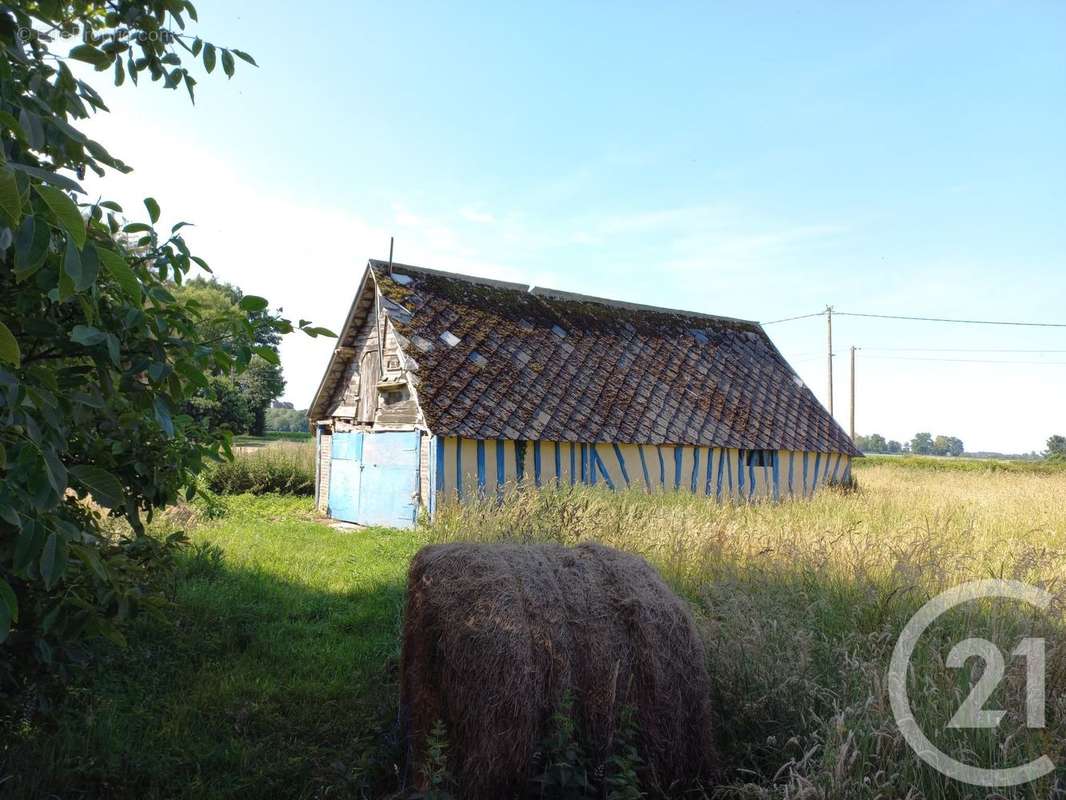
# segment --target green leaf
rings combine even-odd
[[[150,225],[143,223],[132,223],[124,226],[123,231],[129,233],[147,232],[152,231],[152,227]]]
[[[19,617],[17,597],[9,584],[4,579],[0,577],[0,644],[7,639],[13,622],[17,622]]]
[[[254,66],[258,67],[257,63],[251,55],[243,51],[236,49],[232,49],[233,54],[250,64]]]
[[[0,362],[8,363],[14,365],[17,369],[21,363],[21,355],[18,343],[10,329],[0,320]]]
[[[88,44],[82,44],[71,49],[68,57],[91,64],[99,71],[105,69],[111,65],[112,56]]]
[[[14,591],[5,579],[0,578],[0,608],[6,608],[10,618],[16,622],[19,618],[18,601]]]
[[[159,221],[160,209],[158,202],[152,197],[144,198],[144,204],[148,210],[151,221],[153,224]]]
[[[112,333],[108,333],[106,337],[106,341],[108,352],[112,362],[115,366],[119,366],[121,361],[120,343],[117,337]]]
[[[168,437],[173,437],[174,433],[174,428],[171,415],[166,403],[163,398],[157,396],[154,401],[154,409],[156,418],[159,423]]]
[[[40,564],[41,575],[45,580],[46,585],[49,589],[53,587],[62,573],[65,560],[63,550],[63,545],[60,541],[57,533],[53,532],[48,537],[41,555]]]
[[[12,169],[19,171],[31,177],[66,190],[84,194],[84,189],[75,181],[67,177],[48,170],[28,165],[11,162],[8,166]]]
[[[113,474],[107,470],[95,465],[78,465],[70,468],[69,473],[90,492],[94,501],[109,508],[115,508],[121,506],[125,500],[123,486],[119,479]]]
[[[223,69],[228,78],[232,78],[235,70],[235,63],[232,55],[229,50],[223,49],[221,58]]]
[[[5,167],[0,170],[0,208],[9,218],[13,225],[17,225],[21,215],[21,199],[14,173]]]
[[[84,245],[86,238],[86,226],[77,206],[64,192],[48,186],[36,185],[34,189],[46,204],[55,216],[59,226],[66,230],[79,249]]]
[[[61,497],[67,488],[67,471],[53,448],[48,446],[43,446],[41,452],[46,469],[47,476],[50,484],[57,494]]]
[[[268,362],[275,365],[280,365],[280,357],[276,349],[268,346],[255,347],[255,353]]]
[[[68,236],[66,247],[63,258],[63,273],[69,277],[73,284],[73,288],[77,291],[82,279],[82,269],[81,256],[72,236]]]
[[[92,326],[76,325],[72,330],[70,337],[71,341],[84,346],[94,346],[104,341],[106,337],[106,333]]]
[[[246,295],[239,301],[239,308],[249,312],[257,312],[265,310],[269,304],[265,298],[253,295]]]
[[[70,552],[92,570],[101,581],[107,581],[109,577],[106,566],[100,556],[98,550],[94,547],[71,543],[67,546]]]
[[[15,242],[15,257],[14,262],[16,278],[21,281],[32,275],[42,266],[47,255],[51,239],[51,234],[49,226],[43,219],[38,219],[32,215],[28,215],[24,218]]]
[[[99,271],[99,261],[96,248],[92,243],[87,243],[81,254],[81,275],[80,280],[75,280],[75,288],[79,291],[84,291],[95,284]]]
[[[97,254],[101,262],[126,294],[132,298],[139,306],[143,301],[140,283],[132,269],[128,265],[124,257],[114,251],[103,248],[97,248]]]
[[[203,51],[203,61],[205,69],[210,74],[216,66],[216,50],[215,46],[209,43],[205,43]]]

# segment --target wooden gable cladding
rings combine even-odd
[[[340,427],[364,426],[401,428],[417,425],[420,414],[401,348],[400,339],[387,315],[378,316],[376,303],[366,306],[363,322],[343,339],[345,343],[335,350],[335,359],[340,364],[329,399],[324,405],[326,416],[339,420]],[[384,351],[379,344],[384,330]]]

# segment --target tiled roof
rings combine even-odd
[[[371,261],[385,311],[405,341],[405,354],[415,362],[419,400],[430,428],[437,435],[558,441],[678,444],[765,449],[785,449],[858,454],[851,441],[784,360],[758,323],[626,304],[394,264],[391,278],[384,262]]]

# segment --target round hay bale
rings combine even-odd
[[[523,791],[531,777],[537,751],[566,692],[573,698],[575,723],[595,765],[609,757],[612,739],[623,706],[634,709],[647,785],[682,787],[709,778],[715,766],[711,738],[710,687],[703,648],[688,609],[642,558],[594,543],[576,546],[454,543],[425,547],[413,559],[409,573],[401,672],[401,714],[409,738],[411,771],[417,787],[424,789],[425,739],[438,719],[445,723],[449,768],[459,785],[459,796],[471,800],[510,797]]]

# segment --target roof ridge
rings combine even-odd
[[[467,282],[499,288],[516,290],[529,293],[531,287],[526,284],[512,282],[437,269],[414,265],[392,262],[392,269],[407,272],[421,273],[466,281]],[[370,265],[375,268],[388,268],[389,262],[377,259],[369,259]]]
[[[701,312],[662,307],[571,292],[543,287],[532,287],[528,292],[536,296],[570,301],[589,302],[600,304],[607,306],[639,311],[650,311],[718,321],[736,323],[761,327],[757,321],[711,314]]]
[[[753,326],[757,328],[762,328],[758,321],[688,310],[663,307],[589,295],[501,280],[397,262],[392,262],[392,269],[410,272],[422,273],[466,281],[471,283],[524,292],[539,297],[581,302],[591,302],[611,307],[640,311],[649,311]],[[369,263],[376,268],[387,268],[389,262],[378,259],[370,259]]]

